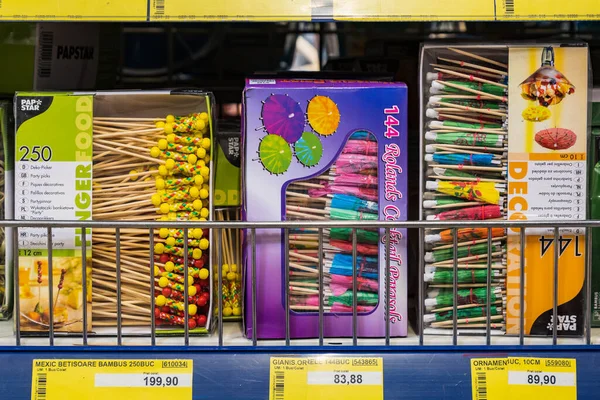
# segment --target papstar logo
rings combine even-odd
[[[36,99],[22,99],[21,102],[21,111],[39,111],[40,107],[42,103],[42,100]]]
[[[64,60],[93,60],[94,58],[95,50],[94,46],[78,46],[62,45],[58,45],[57,48],[57,54],[56,58]]]
[[[577,316],[573,315],[558,315],[558,320],[557,331],[577,331]],[[552,314],[550,321],[547,325],[547,330],[552,331],[553,327],[554,316]]]

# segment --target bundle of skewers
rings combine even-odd
[[[227,320],[233,321],[241,319],[242,311],[242,292],[241,249],[241,230],[229,229],[220,229],[220,238],[222,261],[222,297],[223,317]],[[239,208],[231,207],[215,210],[215,217],[217,221],[241,221],[241,213]]]
[[[286,192],[286,219],[322,221],[331,220],[378,220],[377,185],[377,155],[375,138],[370,134],[361,132],[352,136],[336,161],[330,169],[311,179],[292,182]],[[356,273],[357,287],[357,312],[362,313],[371,311],[378,303],[379,260],[378,253],[379,234],[377,230],[356,229],[357,253],[356,268],[353,272],[353,231],[347,228],[330,228],[323,230],[322,252],[323,270],[323,297],[324,311],[334,313],[350,313],[353,309],[353,280]],[[290,229],[288,237],[289,245],[289,276],[290,308],[297,312],[318,312],[320,304],[319,281],[319,233],[317,229]]]
[[[501,62],[459,49],[448,48],[449,53],[457,56],[438,57],[437,63],[431,64],[427,79],[430,84],[425,135],[426,190],[423,196],[423,207],[427,220],[451,221],[456,220],[504,220],[506,215],[507,129],[508,125],[507,100],[508,66]],[[428,286],[425,307],[424,326],[431,333],[453,328],[455,300],[457,325],[459,329],[486,328],[489,317],[492,331],[504,331],[504,306],[506,270],[506,233],[504,229],[491,229],[491,250],[488,246],[488,228],[467,228],[456,229],[458,248],[454,248],[454,230],[431,230],[426,232],[425,273],[423,278]],[[457,255],[458,298],[454,300],[454,251]],[[489,316],[487,302],[488,294],[490,299]],[[488,273],[488,262],[492,265]],[[488,277],[492,286],[488,288]]]
[[[207,221],[210,216],[209,194],[211,151],[209,115],[205,112],[179,117],[169,115],[164,118],[126,118],[94,117],[93,196],[93,216],[94,220],[161,221]],[[112,326],[116,324],[117,301],[116,292],[121,291],[122,325],[140,325],[149,323],[153,311],[158,325],[184,325],[185,313],[189,315],[190,329],[206,325],[210,297],[209,276],[209,230],[190,229],[187,237],[188,265],[184,264],[184,233],[182,229],[164,229],[154,233],[154,288],[151,283],[149,230],[143,229],[120,229],[120,287],[116,280],[116,250],[114,229],[94,229],[92,237],[93,271],[93,322],[95,326]],[[188,286],[189,306],[185,310],[184,286]],[[151,310],[150,295],[155,295],[156,310]],[[188,282],[184,277],[184,268],[188,268]]]

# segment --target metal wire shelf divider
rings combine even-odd
[[[115,261],[117,286],[121,281],[121,230],[131,228],[148,229],[150,255],[148,272],[150,288],[151,310],[154,310],[154,231],[161,228],[175,228],[183,230],[184,244],[184,265],[188,265],[187,241],[189,230],[196,228],[215,230],[217,241],[216,249],[220,248],[219,235],[221,229],[243,230],[250,245],[249,267],[252,272],[250,283],[252,296],[251,313],[253,327],[257,327],[256,231],[262,229],[282,229],[286,239],[291,228],[317,228],[319,250],[323,248],[324,228],[350,228],[351,232],[353,266],[356,271],[357,247],[357,229],[377,229],[382,235],[387,255],[390,251],[390,232],[394,229],[418,229],[420,254],[418,266],[419,277],[418,296],[418,345],[412,346],[416,349],[429,347],[424,345],[424,298],[425,294],[423,278],[425,263],[422,256],[424,247],[424,233],[426,229],[450,229],[453,235],[453,291],[452,344],[459,349],[457,309],[458,283],[457,230],[466,227],[487,229],[488,258],[487,265],[487,288],[491,287],[491,258],[492,228],[517,229],[520,240],[520,266],[524,265],[524,251],[526,229],[552,230],[554,243],[558,243],[561,229],[583,229],[580,233],[585,235],[584,326],[581,344],[591,346],[591,316],[590,312],[591,296],[591,240],[593,228],[600,228],[600,220],[554,222],[550,221],[452,221],[296,221],[274,222],[232,222],[228,221],[210,222],[187,222],[84,221],[24,221],[6,220],[0,222],[0,227],[6,228],[12,236],[13,256],[18,260],[19,250],[19,228],[45,228],[47,234],[49,297],[52,300],[52,267],[53,229],[75,228],[81,231],[82,282],[86,282],[87,264],[86,252],[91,246],[86,243],[87,229],[108,228],[115,230]],[[318,347],[340,350],[348,347],[361,349],[358,343],[357,274],[353,272],[352,287],[353,296],[352,329],[352,345],[340,347],[324,346],[324,302],[323,257],[320,250],[318,281],[320,299],[318,308],[319,328]],[[553,321],[552,344],[559,348],[557,327],[559,246],[554,246],[553,265]],[[14,347],[28,348],[21,341],[19,291],[19,273],[14,273],[15,300],[14,311]],[[83,325],[80,349],[95,347],[88,344],[87,322],[89,317],[87,309],[87,285],[83,283]],[[290,337],[290,290],[286,273],[285,302],[286,313],[285,324],[285,346],[291,346],[294,339]],[[123,346],[123,334],[121,292],[117,290],[116,338],[117,346]],[[385,346],[392,350],[395,346],[390,345],[390,296],[385,295]],[[218,304],[222,304],[223,273],[221,251],[217,251],[217,268]],[[490,290],[487,290],[486,306],[486,345],[492,347],[491,336]],[[51,300],[49,303],[48,346],[55,347],[54,317]],[[223,328],[224,324],[222,307],[219,306],[217,321],[218,346],[224,348]],[[186,347],[201,349],[206,346],[190,346],[189,316],[186,311],[183,336]],[[156,346],[156,317],[151,311],[151,345],[160,348],[168,346]],[[521,307],[519,322],[519,345],[524,345],[524,311]],[[390,258],[386,256],[385,287],[388,294],[390,289]],[[253,329],[249,342],[252,348],[266,350],[270,347],[258,347],[257,329]],[[184,285],[185,308],[188,306],[188,287]],[[525,268],[520,268],[520,283],[525,281]],[[289,257],[285,257],[285,271],[289,272]],[[520,297],[524,297],[524,285],[520,284]],[[285,240],[285,255],[289,249],[289,242]],[[184,267],[185,281],[188,277],[188,269]],[[294,345],[294,349],[302,349]]]

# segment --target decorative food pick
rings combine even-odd
[[[94,117],[93,219],[143,221],[210,220],[209,206],[211,175],[210,155],[212,146],[209,113],[202,112],[181,116],[168,115],[164,118]],[[184,265],[184,230],[164,228],[156,231],[154,240],[156,289],[156,315],[158,325],[183,325],[187,313],[191,330],[206,325],[210,304],[208,258],[210,251],[209,232],[198,228],[188,230],[188,266]],[[120,229],[121,290],[123,307],[122,320],[124,325],[149,324],[152,310],[143,306],[149,304],[150,282],[147,277],[150,264],[150,244],[147,229]],[[115,244],[114,229],[97,228],[92,236],[93,272],[103,278],[93,280],[93,319],[96,326],[115,325],[116,303],[113,298],[115,289]],[[186,310],[183,304],[183,294],[187,285],[190,306]],[[187,267],[188,281],[184,279]]]
[[[426,183],[426,189],[437,191],[437,192],[472,201],[476,201],[498,205],[504,202],[504,197],[500,196],[502,188],[496,184],[491,182],[487,182],[437,181],[436,182],[428,181]]]
[[[323,96],[314,96],[309,102],[307,109],[307,115],[309,123],[315,132],[321,135],[326,136],[332,135],[337,129],[339,125],[341,117],[338,107],[329,97]]]
[[[259,159],[265,169],[275,175],[285,173],[288,169],[292,160],[292,154],[290,146],[281,136],[271,134],[266,136],[261,140],[259,148]]]
[[[457,230],[458,241],[462,242],[467,241],[484,239],[488,238],[488,228],[464,228]],[[453,240],[453,234],[452,230],[444,230],[436,234],[425,235],[425,243],[451,243]],[[496,238],[505,236],[506,232],[503,228],[492,228],[491,233],[492,237]]]
[[[422,205],[425,219],[437,221],[504,219],[506,215],[508,115],[508,66],[505,62],[506,54],[498,50],[498,57],[483,56],[465,48],[448,48],[437,54],[437,62],[431,64],[426,76],[430,94],[425,112],[427,130],[424,134],[425,189]],[[495,324],[491,329],[503,329],[504,304],[501,294],[506,272],[506,230],[495,228],[491,230],[491,248],[488,248],[488,228],[463,228],[455,230],[428,230],[425,234],[426,251],[423,255],[426,266],[423,280],[428,286],[428,298],[423,305],[430,310],[423,321],[427,331],[453,328],[453,308],[454,256],[456,251],[459,289],[457,318],[459,330],[485,327],[486,294],[491,291],[490,301],[494,304],[490,317]],[[546,107],[531,107],[520,116],[533,122],[549,118],[550,114]],[[486,288],[490,261],[492,288]],[[458,248],[454,248],[455,238]],[[492,257],[488,261],[488,251]]]
[[[264,125],[264,128],[269,134],[278,135],[284,139],[289,144],[294,143],[300,139],[304,130],[305,120],[304,114],[299,103],[287,95],[273,94],[266,99],[263,104],[261,117]]]
[[[242,310],[241,305],[241,287],[242,283],[241,264],[241,231],[232,229],[221,229],[222,262],[225,262],[221,265],[223,276],[223,291],[222,295],[223,299],[223,316],[229,319],[240,319]],[[240,220],[241,216],[238,209],[218,209],[215,216],[217,221],[223,221]]]
[[[304,132],[301,137],[294,145],[295,156],[301,164],[307,167],[315,167],[319,162],[323,154],[323,147],[321,141],[315,134],[308,132]]]

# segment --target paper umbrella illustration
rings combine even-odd
[[[324,136],[328,136],[336,132],[340,122],[340,113],[338,107],[329,97],[323,96],[314,96],[309,102],[307,112],[308,121],[313,130],[317,133]]]
[[[290,144],[294,143],[300,139],[304,131],[305,117],[300,104],[290,97],[286,95],[278,94],[272,94],[263,103],[261,118],[263,122],[264,129],[270,134],[278,135],[284,139]]]
[[[312,167],[317,165],[321,159],[323,154],[323,146],[318,136],[310,132],[304,132],[299,140],[294,144],[294,148],[296,157],[301,164],[307,167]]]
[[[281,136],[273,134],[269,134],[262,139],[259,146],[259,159],[266,170],[273,174],[281,174],[287,171],[292,161],[292,152],[289,144]]]

